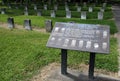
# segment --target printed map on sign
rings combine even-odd
[[[74,50],[85,51],[99,53],[109,53],[109,35],[110,29],[109,31],[109,26],[105,25],[100,25],[88,24],[84,24],[70,23],[56,22],[56,23],[52,32],[47,43],[47,47],[51,47],[55,48],[66,49]]]

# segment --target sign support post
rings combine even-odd
[[[90,53],[89,66],[89,79],[94,79],[94,71],[95,59],[95,53],[90,52],[92,53]]]
[[[67,50],[65,49],[61,49],[61,73],[64,75],[68,74],[67,73]]]

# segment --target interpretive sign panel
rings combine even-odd
[[[66,49],[74,50],[85,51],[99,53],[109,53],[109,35],[110,29],[109,31],[109,26],[105,25],[100,25],[88,24],[84,24],[70,23],[56,22],[55,25],[54,29],[53,29],[49,39],[47,43],[47,47],[51,47],[55,48]]]

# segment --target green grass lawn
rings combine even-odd
[[[19,30],[16,29],[10,30],[2,28],[0,28],[0,81],[26,81],[36,74],[38,71],[39,70],[46,65],[50,64],[48,63],[56,62],[60,63],[60,56],[61,58],[60,51],[62,50],[58,49],[48,48],[47,49],[46,44],[50,34],[48,33],[42,33],[33,31]],[[65,17],[65,13],[63,10],[64,8],[62,4],[60,4],[59,11],[56,12],[57,16],[56,18],[51,18],[50,15],[50,9],[52,9],[53,5],[51,8],[50,6],[48,11],[43,11],[44,15],[45,16],[36,16],[36,12],[34,11],[33,10],[33,5],[31,5],[30,9],[30,16],[24,16],[23,13],[23,7],[20,7],[20,9],[14,9],[12,10],[7,7],[2,5],[3,6],[0,5],[1,9],[3,7],[7,8],[7,14],[4,15],[0,14],[0,22],[7,22],[7,18],[9,17],[13,17],[15,21],[16,24],[23,25],[25,19],[31,19],[32,23],[32,26],[40,28],[44,28],[45,26],[45,21],[49,19],[50,19],[54,22],[53,23],[54,26],[55,22],[68,22],[73,21],[77,23],[97,24],[108,25],[110,26],[110,34],[112,35],[116,33],[117,31],[117,29],[114,20],[112,20],[113,16],[112,12],[111,11],[111,6],[108,6],[106,9],[105,15],[103,20],[97,20],[97,12],[98,12],[101,5],[99,5],[93,9],[95,9],[95,12],[89,13],[88,18],[87,20],[81,20],[79,16],[80,16],[78,12],[74,11],[76,10],[75,5],[70,4],[68,5],[71,5],[70,8],[72,10],[73,18],[69,19],[66,19]],[[117,72],[118,70],[118,59],[117,57],[118,55],[117,39],[113,37],[111,37],[110,40],[110,54],[106,55],[102,54],[97,54],[96,57],[96,62],[95,67],[101,69],[107,70],[108,71]],[[73,51],[69,50],[68,53],[68,66],[71,68],[78,68],[81,63],[88,64],[89,64],[89,53],[85,52]],[[87,8],[82,8],[82,10],[87,10]],[[40,9],[41,8],[43,7],[39,5]],[[14,6],[15,5],[11,6],[14,7]]]
[[[15,30],[10,30],[2,28],[0,28],[0,81],[26,81],[30,78],[35,74],[43,67],[48,64],[54,62],[60,62],[60,57],[61,57],[60,53],[60,49],[47,48],[46,45],[49,35],[48,33],[43,33],[32,31],[21,30],[13,29]],[[96,63],[95,67],[97,68],[104,69],[108,71],[118,72],[118,62],[117,58],[118,54],[117,49],[117,42],[116,38],[111,37],[110,42],[110,54],[106,55],[102,54],[97,54],[96,59]],[[89,53],[85,52],[73,51],[68,51],[68,66],[71,68],[77,67],[82,63],[88,64],[89,58]]]

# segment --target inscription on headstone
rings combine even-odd
[[[83,11],[81,13],[81,19],[86,19],[86,13],[87,12]]]
[[[10,19],[9,17],[7,23],[8,21],[8,28],[12,29],[13,27],[14,29],[14,20],[11,16]]]
[[[66,18],[71,18],[71,11],[66,11]]]
[[[84,24],[70,23],[56,22],[55,25],[54,29],[53,29],[51,34],[47,43],[47,46],[50,47],[64,49],[77,50],[81,51],[85,51],[97,53],[109,53],[109,35],[110,29],[109,31],[109,26],[105,25],[100,25],[88,24]]]
[[[98,19],[103,19],[103,12],[98,12]]]
[[[32,30],[31,24],[31,20],[27,19],[25,20],[24,21],[24,26],[26,30]]]

